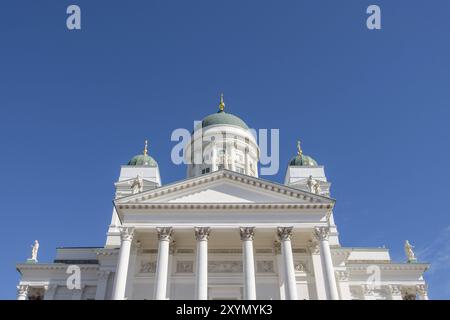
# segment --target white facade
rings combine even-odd
[[[188,165],[187,179],[162,186],[158,166],[123,165],[116,186],[116,194],[105,246],[97,248],[58,248],[55,261],[51,263],[21,263],[16,266],[21,276],[17,299],[250,299],[368,299],[428,299],[426,285],[422,275],[430,265],[423,263],[398,263],[391,261],[388,250],[383,248],[353,248],[341,246],[333,215],[335,200],[330,197],[330,186],[322,166],[289,166],[286,173],[285,184],[280,184],[258,178],[259,149],[253,136],[242,127],[226,124],[214,124],[203,129],[204,140],[197,144],[195,140],[203,137],[194,134],[185,154],[194,155],[200,153],[200,164]],[[67,268],[79,268],[81,278],[80,285],[73,288],[67,285],[73,273]],[[316,192],[311,191],[312,182],[317,184]]]

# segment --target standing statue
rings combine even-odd
[[[409,263],[417,261],[417,260],[413,251],[414,246],[411,245],[407,239],[405,242],[405,243],[404,247],[407,258],[407,262]]]
[[[316,180],[316,183],[314,187],[314,193],[319,194],[321,193],[321,189],[320,185]]]
[[[132,190],[132,194],[136,194],[142,192],[143,190],[143,180],[141,176],[139,175],[137,175],[137,176],[133,181],[131,185]]]
[[[39,243],[38,240],[35,240],[34,245],[32,247],[31,260],[37,261],[37,256],[39,247]]]
[[[311,193],[319,194],[321,190],[320,187],[320,186],[317,180],[313,179],[312,175],[310,175],[307,181],[307,185]]]

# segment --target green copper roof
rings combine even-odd
[[[302,154],[300,155],[298,155],[292,158],[289,163],[290,166],[316,166],[318,165],[316,161],[312,158],[309,156]]]
[[[220,109],[217,113],[206,116],[202,121],[202,128],[205,128],[209,126],[216,125],[231,125],[238,126],[246,130],[248,130],[249,129],[247,125],[243,120],[236,116],[230,113],[226,113],[225,111],[221,110]]]
[[[154,167],[158,166],[157,162],[150,156],[148,155],[141,154],[134,156],[128,163],[128,165],[133,166],[143,166]]]
[[[150,156],[148,154],[148,142],[149,141],[145,140],[145,144],[143,152],[143,154],[140,154],[133,157],[128,163],[129,166],[143,166],[154,167],[158,166],[157,162]]]
[[[311,157],[304,154],[301,148],[301,140],[297,141],[297,155],[290,160],[289,165],[290,166],[318,166],[317,162],[312,158]]]

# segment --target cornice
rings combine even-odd
[[[67,264],[56,263],[52,264],[30,264],[22,263],[16,265],[16,268],[22,270],[65,270],[71,265]],[[77,264],[78,267],[82,270],[98,270],[99,266],[98,265],[90,264]]]
[[[96,251],[96,253],[97,256],[115,256],[119,254],[119,248],[115,248],[107,249],[103,248]]]
[[[217,210],[228,209],[251,210],[271,210],[275,209],[290,210],[306,209],[315,210],[331,210],[333,206],[330,204],[313,204],[267,203],[159,203],[137,204],[130,203],[128,204],[118,204],[115,206],[119,209],[159,209],[164,210],[168,209],[183,210]]]
[[[368,266],[373,265],[378,266],[381,270],[392,271],[420,271],[424,272],[429,268],[430,264],[426,263],[369,263],[359,264],[351,263],[347,263],[346,266],[349,270],[354,271],[366,271]]]

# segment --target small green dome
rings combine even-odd
[[[144,148],[143,153],[135,156],[129,161],[127,165],[132,166],[141,166],[154,167],[158,166],[157,162],[150,156],[148,154],[148,142],[146,139]]]
[[[243,120],[236,116],[230,113],[226,113],[225,111],[221,110],[220,109],[217,113],[206,116],[202,121],[202,128],[205,128],[209,126],[216,125],[231,125],[238,126],[246,130],[248,130],[249,129],[247,125]]]
[[[303,154],[303,152],[301,148],[301,142],[297,140],[297,155],[290,160],[289,165],[290,166],[318,166],[317,162],[311,157],[307,155]]]
[[[141,154],[134,156],[128,163],[129,166],[143,166],[154,167],[158,166],[157,162],[150,156],[148,155]]]
[[[309,156],[305,155],[301,154],[303,155],[298,155],[292,158],[289,163],[290,166],[316,166],[318,165],[316,161],[312,158]]]

